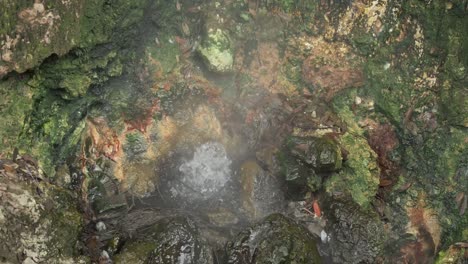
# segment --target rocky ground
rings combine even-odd
[[[3,121],[0,125],[0,240],[0,263],[420,263],[464,263],[467,259],[468,144],[467,77],[467,1],[304,1],[300,0],[150,1],[58,1],[7,1],[0,4],[0,112]]]

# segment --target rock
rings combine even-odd
[[[241,196],[243,208],[251,219],[257,219],[262,218],[271,213],[277,211],[283,207],[283,194],[277,190],[281,190],[279,181],[272,175],[264,170],[254,161],[249,160],[243,163],[240,170]]]
[[[317,191],[321,186],[322,180],[320,176],[316,175],[313,169],[309,167],[301,160],[292,156],[287,152],[280,154],[281,168],[281,172],[285,179],[287,187],[288,196],[295,200],[299,200],[303,199],[307,191]]]
[[[255,263],[301,263],[308,264],[321,263],[321,259],[317,250],[315,240],[304,227],[299,225],[290,219],[280,214],[272,214],[258,224],[240,233],[233,241],[229,242],[227,246],[228,264]]]
[[[331,172],[336,171],[340,169],[342,164],[341,152],[339,147],[337,143],[330,139],[324,137],[320,138],[316,137],[291,137],[289,140],[288,145],[292,153],[293,154],[307,164],[312,166],[316,172]]]
[[[239,220],[235,213],[226,208],[217,208],[207,213],[207,217],[208,217],[210,223],[216,226],[222,227],[227,226],[238,224]]]
[[[227,33],[220,29],[212,29],[208,34],[206,38],[203,42],[199,47],[198,52],[205,62],[209,70],[220,73],[225,73],[231,71],[233,66],[234,57],[234,53],[231,41]]]
[[[376,257],[382,253],[384,242],[386,238],[384,231],[384,227],[378,216],[374,211],[368,210],[364,210],[352,201],[336,200],[331,202],[326,232],[330,235],[330,239],[329,244],[331,248],[331,257],[335,263],[376,263]]]
[[[143,228],[140,239],[131,241],[125,245],[121,252],[115,259],[115,263],[134,263],[161,264],[166,263],[195,264],[209,264],[214,263],[213,257],[211,253],[211,248],[200,238],[198,229],[193,221],[189,218],[178,217],[163,219],[152,226]]]
[[[81,232],[83,219],[76,205],[77,198],[70,192],[64,189],[39,180],[40,174],[37,168],[31,166],[22,159],[18,159],[16,169],[11,169],[6,173],[7,169],[3,166],[0,171],[0,261],[8,263],[79,263],[76,247]],[[5,164],[4,160],[0,160],[0,164]]]

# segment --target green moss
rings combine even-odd
[[[84,124],[82,121],[88,98],[72,102],[68,102],[50,90],[42,90],[34,99],[32,106],[33,111],[29,114],[24,127],[21,131],[21,136],[19,136],[18,145],[24,152],[29,153],[37,158],[42,168],[48,176],[53,177],[55,172],[54,165],[59,161],[63,161],[77,149],[78,145],[76,144],[80,139],[81,132],[84,128]]]
[[[114,38],[121,38],[127,35],[131,28],[134,25],[143,18],[144,11],[150,1],[144,0],[138,0],[134,1],[126,0],[119,0],[110,2],[105,0],[99,0],[97,1],[86,1],[83,8],[84,15],[81,16],[80,25],[81,38],[80,41],[80,47],[91,47],[95,45],[109,42]]]
[[[441,105],[443,117],[449,121],[451,125],[468,127],[468,111],[465,110],[468,103],[468,57],[466,54],[466,50],[468,50],[468,37],[462,32],[466,32],[468,29],[468,22],[463,23],[462,20],[457,20],[454,24],[454,28],[450,28],[448,34],[447,55],[447,59],[445,64],[446,76],[445,80],[442,85],[440,105]]]
[[[11,34],[13,33],[18,20],[17,13],[21,10],[29,6],[30,6],[31,2],[26,0],[17,0],[19,1],[11,0],[1,1],[0,6],[1,13],[0,18],[0,35],[2,36],[6,34]]]
[[[466,259],[467,251],[467,249],[462,247],[454,247],[452,246],[451,248],[443,251],[439,252],[437,257],[435,261],[435,264],[460,264],[465,263]]]
[[[357,123],[357,118],[345,103],[349,100],[347,95],[343,95],[333,101],[333,107],[343,121],[347,126],[347,131],[340,139],[340,144],[342,148],[346,150],[347,154],[344,162],[342,171],[332,176],[325,184],[327,192],[331,193],[338,192],[349,194],[357,204],[364,208],[369,206],[377,191],[379,182],[380,170],[377,161],[377,155],[370,147],[364,135],[364,131]]]
[[[80,75],[68,75],[58,84],[60,88],[62,88],[66,90],[72,97],[77,97],[82,96],[86,93],[92,82],[90,78],[88,76]]]
[[[115,50],[107,51],[102,51],[98,49],[94,50],[75,50],[70,54],[62,58],[54,60],[40,68],[40,69],[34,77],[34,86],[49,89],[58,89],[63,91],[62,98],[71,99],[84,96],[88,90],[93,85],[101,85],[111,77],[119,76],[123,71],[123,67],[120,61],[122,59],[117,54]]]
[[[345,133],[341,138],[341,145],[348,153],[347,157],[343,165],[343,170],[331,177],[325,184],[327,192],[332,193],[337,192],[348,193],[359,206],[367,208],[377,192],[379,181],[379,177],[380,171],[376,160],[377,156],[368,144],[366,139],[361,136],[349,133]]]
[[[17,146],[17,141],[23,127],[27,115],[31,112],[33,99],[32,98],[33,90],[25,84],[25,80],[21,80],[17,77],[14,76],[0,82],[0,115],[2,118],[2,122],[0,122],[0,146],[0,151],[12,152],[13,147]]]

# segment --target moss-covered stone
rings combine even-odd
[[[83,109],[86,104],[86,100],[71,103],[48,91],[41,95],[36,97],[32,106],[34,110],[27,119],[27,123],[22,127],[17,145],[22,150],[29,151],[31,154],[39,159],[39,164],[48,176],[53,177],[55,173],[55,166],[57,161],[62,161],[79,149],[77,143],[80,139],[80,135],[84,128],[83,114],[85,113]]]
[[[123,148],[125,152],[127,158],[132,159],[139,157],[143,153],[147,150],[148,146],[148,144],[146,140],[142,134],[138,132],[134,132],[126,135],[126,140],[124,143]]]
[[[209,29],[206,38],[199,47],[198,51],[201,56],[205,61],[209,69],[215,72],[223,73],[231,71],[233,66],[234,59],[234,55],[233,46],[230,39],[229,35],[224,30],[217,28],[219,29]]]
[[[231,242],[227,244],[228,263],[233,264],[238,264],[245,263],[245,260],[249,260],[249,263],[267,264],[270,263],[301,263],[308,264],[321,263],[321,258],[317,250],[315,239],[309,233],[306,229],[288,218],[280,214],[272,214],[258,224],[242,232]]]
[[[435,262],[437,264],[462,264],[466,261],[467,249],[464,247],[460,245],[452,245],[449,249],[439,252],[438,256]]]

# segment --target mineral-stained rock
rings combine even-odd
[[[240,233],[233,241],[228,243],[227,247],[228,257],[228,263],[233,264],[255,263],[259,264],[276,263],[302,263],[307,264],[322,263],[316,247],[316,242],[305,228],[299,225],[290,219],[280,214],[272,214],[263,221]]]

